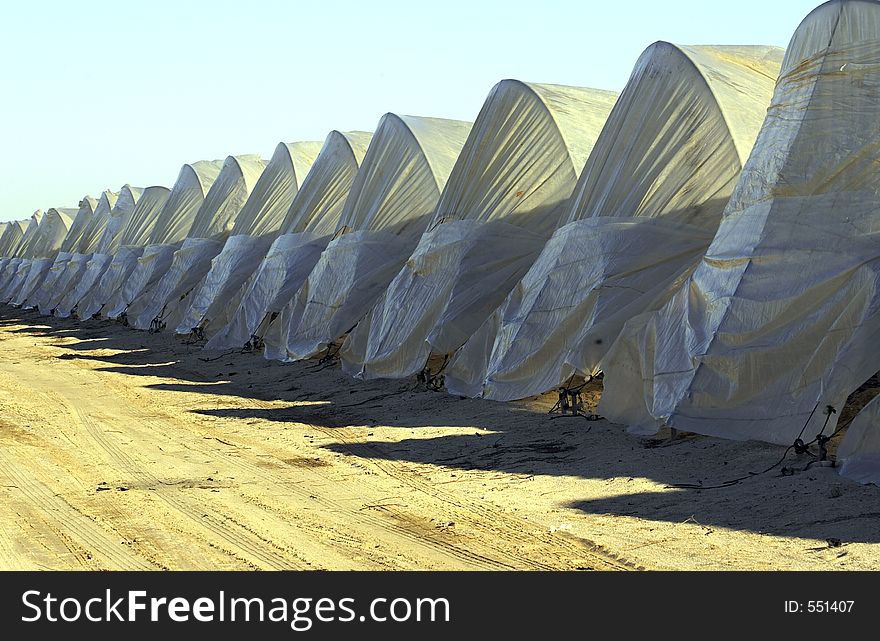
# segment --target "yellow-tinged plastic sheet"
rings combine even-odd
[[[550,238],[537,260],[502,305],[451,362],[445,379],[451,393],[503,400],[527,397],[556,387],[576,370],[592,374],[628,318],[664,304],[680,281],[690,274],[710,243],[769,106],[784,51],[773,47],[686,47],[658,41],[643,52],[584,169],[566,214],[568,222]]]
[[[128,239],[123,232],[122,244],[145,248],[136,258],[129,252],[124,253],[127,259],[136,259],[137,263],[129,272],[126,278],[105,303],[103,314],[110,318],[116,318],[125,313],[129,305],[145,291],[153,287],[169,268],[173,254],[187,237],[214,183],[218,178],[226,161],[212,160],[183,165],[176,181],[158,216],[154,217],[144,210],[128,224],[132,233]],[[221,207],[224,203],[218,193],[229,195],[228,190],[218,190],[216,206]],[[227,170],[227,175],[235,174],[239,167],[233,166]]]
[[[111,211],[118,199],[117,192],[106,191],[101,194],[93,208],[84,208],[81,204],[80,211],[62,245],[62,249],[39,288],[28,303],[45,315],[54,314],[62,299],[71,293],[86,267],[110,217]],[[77,230],[77,223],[84,211],[90,213]],[[93,199],[87,197],[84,201]]]
[[[60,248],[78,212],[91,208],[91,203],[85,201],[80,209],[51,208],[41,218],[33,233],[23,238],[28,244],[22,248],[23,255],[30,259],[28,269],[18,271],[15,283],[10,287],[8,300],[18,306],[34,307],[30,302],[30,297],[37,292],[59,253],[67,256],[66,252],[60,252]]]
[[[491,90],[442,193],[432,224],[369,315],[352,331],[342,350],[343,367],[351,374],[364,377],[405,377],[422,369],[431,350],[445,355],[459,348],[501,302],[537,256],[550,234],[561,222],[581,168],[618,96],[615,92],[504,80]]]
[[[71,278],[58,302],[53,307],[53,315],[60,317],[69,317],[77,310],[79,301],[92,292],[111,263],[113,255],[118,249],[118,240],[123,227],[133,212],[144,190],[126,184],[122,188],[103,225],[103,229],[99,231],[94,220],[93,240],[89,242],[89,248],[93,248],[93,252],[88,254],[84,265]]]
[[[212,317],[227,310],[226,315],[230,314],[239,302],[238,294],[247,278],[256,270],[278,232],[303,181],[311,169],[321,149],[321,142],[280,143],[237,218],[235,225],[221,252],[212,259],[208,273],[189,297],[182,301],[185,311],[177,322],[176,333],[186,334],[197,328],[205,329],[205,317],[210,313]],[[163,322],[173,322],[170,317]]]
[[[442,190],[471,129],[471,123],[451,120],[386,114],[380,121],[348,196],[334,239],[327,245],[305,283],[275,321],[274,330],[265,335],[266,355],[271,358],[307,357],[349,330],[368,312],[414,248],[434,213]]]
[[[612,420],[630,425],[634,431],[653,432],[663,422],[684,430],[736,439],[754,439],[783,444],[833,431],[838,414],[826,415],[827,404],[840,410],[846,396],[880,368],[876,347],[880,334],[880,173],[880,2],[836,1],[823,4],[805,19],[792,38],[769,112],[711,246],[693,274],[662,309],[630,320],[604,362],[605,390],[599,412]]]
[[[94,286],[82,296],[76,304],[76,315],[81,319],[89,319],[99,313],[115,292],[118,292],[137,264],[137,259],[143,251],[143,245],[131,244],[146,240],[154,223],[169,197],[171,190],[161,186],[152,186],[143,190],[132,211],[123,224],[113,244],[118,245],[104,270]],[[117,207],[121,199],[117,201]]]
[[[220,173],[212,185],[195,217],[191,228],[181,246],[174,251],[168,270],[158,276],[154,286],[145,288],[132,300],[127,309],[127,318],[130,325],[138,329],[160,329],[159,321],[175,322],[185,309],[183,301],[189,293],[209,271],[212,259],[219,254],[237,216],[250,196],[266,166],[266,161],[255,155],[228,156]]]

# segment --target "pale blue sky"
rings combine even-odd
[[[621,90],[640,51],[658,39],[684,44],[770,44],[784,47],[800,21],[819,0],[744,0],[722,3],[688,0],[606,2],[549,0],[349,1],[244,0],[58,1],[4,3],[0,9],[0,76],[4,85],[0,102],[0,220],[27,217],[34,209],[74,205],[86,193],[98,196],[102,189],[159,184],[171,186],[182,163],[240,153],[259,153],[268,158],[278,141],[323,140],[329,130],[373,129],[380,115],[389,112],[473,120],[493,83],[506,78]]]

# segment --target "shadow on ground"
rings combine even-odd
[[[144,378],[144,386],[174,392],[195,392],[236,397],[236,405],[253,401],[248,407],[193,407],[193,413],[237,419],[259,419],[271,423],[295,423],[335,430],[385,426],[406,431],[399,440],[336,443],[324,446],[343,455],[435,465],[458,470],[497,471],[520,475],[562,476],[598,480],[641,478],[657,482],[657,491],[582,500],[559,499],[561,504],[588,514],[611,514],[665,522],[695,521],[708,528],[723,528],[813,539],[837,539],[848,542],[880,542],[880,508],[876,487],[863,487],[840,478],[832,468],[806,467],[810,458],[792,453],[775,469],[722,490],[664,489],[669,484],[713,485],[766,468],[781,457],[785,448],[759,443],[746,443],[690,436],[673,440],[638,438],[605,421],[588,422],[581,418],[556,418],[545,414],[553,399],[509,404],[455,397],[425,389],[413,381],[356,381],[343,374],[337,366],[307,362],[284,364],[267,361],[259,354],[235,351],[209,353],[172,335],[141,332],[107,321],[80,321],[40,316],[35,312],[0,305],[0,331],[55,338],[64,359],[85,359],[101,363],[99,370]]]

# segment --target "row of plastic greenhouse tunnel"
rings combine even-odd
[[[785,444],[832,435],[846,398],[880,370],[880,2],[836,0],[820,6],[804,19],[785,50],[769,46],[682,46],[659,41],[642,52],[622,92],[504,80],[492,88],[474,123],[385,113],[373,133],[332,131],[323,142],[281,142],[270,159],[247,155],[184,164],[173,186],[130,187],[83,198],[77,208],[52,208],[0,226],[0,301],[60,317],[120,319],[135,329],[187,336],[212,350],[251,348],[282,362],[337,355],[345,372],[357,378],[405,378],[440,366],[450,394],[499,400],[526,398],[602,372],[604,387],[599,414],[639,434],[650,434],[665,426],[700,434]],[[842,475],[880,484],[880,405],[879,401],[868,404],[848,427],[837,452]]]

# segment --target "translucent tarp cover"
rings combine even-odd
[[[173,252],[177,250],[187,236],[211,189],[223,168],[225,161],[216,160],[212,161],[201,161],[183,166],[173,187],[156,220],[134,221],[134,216],[131,223],[141,222],[150,229],[148,245],[137,259],[137,264],[117,291],[112,293],[105,305],[105,313],[111,318],[118,318],[136,298],[155,285],[170,266]],[[143,233],[141,229],[135,234],[137,241],[130,243],[123,239],[123,244],[139,244]],[[228,168],[227,175],[234,175],[237,167]],[[223,202],[218,196],[216,205],[222,206]],[[227,190],[218,190],[218,194],[228,194]]]
[[[155,225],[171,194],[171,190],[163,186],[151,186],[144,190],[133,211],[124,224],[119,234],[118,241],[119,246],[126,246],[145,247],[154,230]]]
[[[451,393],[505,400],[527,397],[557,386],[575,370],[593,373],[628,318],[666,303],[675,286],[692,271],[710,243],[766,113],[783,55],[782,49],[761,46],[686,47],[658,41],[642,54],[582,173],[567,214],[568,223],[556,231],[530,269],[484,328],[453,358],[446,372],[446,384]]]
[[[0,292],[5,285],[6,285],[8,276],[7,275],[7,268],[10,264],[13,258],[9,257],[0,257]]]
[[[143,251],[143,246],[129,245],[125,241],[137,240],[147,238],[157,217],[170,195],[170,191],[167,187],[153,186],[144,190],[114,243],[123,243],[114,252],[111,261],[102,270],[103,258],[93,255],[96,265],[87,267],[87,271],[98,270],[101,274],[95,285],[82,295],[76,304],[78,318],[87,319],[100,312],[113,295],[121,289],[122,285],[137,265],[137,259]]]
[[[372,311],[351,334],[342,350],[343,366],[350,373],[367,377],[403,377],[421,370],[430,352],[449,353],[461,346],[500,303],[526,270],[561,220],[580,171],[617,97],[615,92],[504,80],[492,89],[459,156],[441,197],[431,226]]]
[[[0,237],[0,258],[9,258],[13,255],[14,251],[27,228],[28,220],[20,220],[18,221],[10,221],[4,229],[2,237]]]
[[[289,143],[279,143],[273,155],[236,220],[230,236],[244,235],[257,236],[276,233],[279,229],[301,184],[309,172],[321,150],[322,143],[314,141]]]
[[[63,271],[51,289],[51,294],[46,297],[44,303],[39,306],[41,313],[65,316],[70,314],[58,314],[57,309],[63,299],[72,293],[75,287],[85,270],[92,256],[91,252],[87,254],[76,253],[71,255]],[[44,287],[44,292],[48,289]]]
[[[51,208],[41,218],[33,235],[26,239],[29,243],[23,249],[22,257],[36,258],[53,257],[60,249],[62,243],[70,228],[78,210],[70,208]]]
[[[16,257],[12,259],[7,267],[7,278],[0,296],[0,301],[6,303],[10,303],[14,297],[26,276],[32,259]]]
[[[99,198],[92,217],[83,233],[81,240],[70,251],[77,253],[86,254],[93,253],[96,249],[106,229],[111,217],[112,211],[119,199],[119,194],[115,192],[105,191]]]
[[[116,202],[112,207],[110,214],[101,234],[92,250],[94,252],[104,254],[112,254],[118,249],[121,238],[121,234],[134,212],[138,201],[144,192],[142,188],[133,187],[126,184],[121,188]]]
[[[120,191],[116,200],[99,233],[95,228],[91,234],[94,240],[88,244],[87,260],[80,265],[78,260],[72,259],[68,267],[69,281],[63,288],[63,292],[53,307],[53,314],[59,317],[69,317],[81,299],[92,292],[112,260],[112,253],[118,251],[118,240],[123,227],[133,212],[140,197],[144,190],[126,185]],[[97,214],[101,207],[100,202],[92,225],[96,227]]]
[[[78,251],[84,237],[93,218],[98,204],[98,200],[88,195],[82,198],[79,204],[79,207],[60,246],[60,251],[71,253]]]
[[[187,237],[192,238],[210,238],[224,236],[230,232],[234,225],[236,218],[248,199],[267,164],[265,160],[256,155],[227,156],[220,173],[212,185],[196,215]]]
[[[88,319],[102,312],[109,312],[113,305],[111,301],[117,293],[122,298],[122,287],[138,264],[138,259],[144,251],[143,247],[122,246],[115,253],[98,281],[96,287],[80,300],[77,305],[77,316],[81,319]]]
[[[28,269],[23,273],[23,277],[11,301],[13,305],[29,308],[37,307],[40,296],[42,283],[49,275],[58,257],[54,258],[36,258],[28,261]],[[70,255],[65,252],[61,252],[57,255],[62,257],[61,265],[65,265]]]
[[[254,273],[243,286],[241,300],[228,320],[221,317],[218,322],[224,323],[208,341],[206,349],[224,349],[234,347],[241,347],[249,341],[253,335],[260,335],[264,333],[260,328],[267,316],[280,312],[306,280],[330,239],[327,235],[321,236],[306,233],[284,234],[275,239]]]
[[[19,293],[16,300],[18,304],[22,304],[29,308],[36,308],[43,314],[48,314],[50,309],[46,306],[53,295],[56,286],[62,278],[71,259],[75,254],[65,251],[59,251],[50,264],[49,269],[36,280],[33,266],[29,276]]]
[[[195,218],[187,238],[175,253],[168,270],[156,281],[155,286],[142,290],[130,303],[127,314],[129,324],[138,329],[149,329],[160,317],[176,325],[185,309],[185,300],[190,291],[200,283],[210,269],[211,261],[222,249],[225,239],[235,220],[257,183],[267,162],[255,155],[229,156],[225,161],[223,168],[211,187]]]
[[[386,114],[380,121],[348,196],[335,237],[327,246],[305,283],[276,321],[280,334],[265,337],[267,356],[301,358],[308,357],[349,330],[368,312],[412,251],[434,212],[444,185],[471,129],[472,124],[458,121]]]
[[[693,275],[661,310],[630,320],[604,361],[605,388],[599,412],[638,431],[653,432],[662,421],[684,430],[736,439],[755,439],[790,445],[801,433],[808,441],[823,429],[826,404],[840,409],[847,396],[880,368],[876,347],[880,334],[878,275],[880,268],[880,173],[880,3],[852,1],[825,3],[806,18],[791,40],[768,115],[713,241]],[[837,415],[833,415],[824,429],[833,430]]]
[[[150,245],[140,250],[136,257],[133,253],[126,255],[127,261],[134,261],[133,266],[126,277],[105,304],[101,314],[109,318],[115,319],[126,313],[128,306],[143,292],[153,287],[170,268],[174,253],[181,245],[175,244],[163,244],[159,245]]]
[[[81,299],[94,290],[95,286],[103,275],[110,264],[113,256],[109,254],[93,253],[89,257],[85,264],[80,271],[75,283],[71,285],[55,307],[53,312],[55,316],[63,318],[71,316],[74,311],[78,309],[78,304]]]
[[[37,210],[29,219],[25,230],[19,242],[11,252],[11,254],[17,257],[26,258],[29,247],[33,244],[35,236],[39,228],[39,224],[45,214],[41,210]]]
[[[310,170],[321,148],[321,143],[315,142],[279,143],[238,217],[234,227],[222,250],[211,262],[210,269],[204,280],[186,300],[187,309],[174,330],[178,333],[187,333],[197,327],[203,327],[206,315],[210,312],[213,318],[239,301],[228,300],[238,293],[246,279],[254,272],[265,255],[296,195],[300,185]],[[234,310],[230,309],[225,315],[229,315]]]
[[[279,225],[254,227],[262,234],[256,237],[234,236],[227,242],[228,258],[209,277],[215,280],[194,305],[190,316],[177,330],[182,333],[198,326],[210,337],[208,348],[241,347],[257,329],[266,314],[276,312],[289,300],[311,270],[338,225],[345,201],[372,136],[368,133],[332,131],[326,138],[318,155],[289,204],[281,214]],[[309,243],[317,243],[318,247],[309,251]],[[268,231],[277,229],[279,236]],[[308,228],[314,232],[301,231]]]
[[[111,211],[119,196],[115,192],[105,191],[96,202],[90,197],[83,198],[79,211],[62,245],[62,250],[43,282],[39,292],[35,294],[32,303],[44,314],[53,313],[63,297],[69,294],[81,276],[109,220]],[[66,260],[60,260],[61,254],[67,254]]]
[[[223,246],[222,241],[208,238],[187,238],[179,249],[174,251],[167,269],[156,282],[155,286],[143,289],[140,295],[134,298],[127,309],[128,324],[137,329],[161,329],[159,325],[154,326],[154,322],[178,323],[183,310],[178,303],[203,278],[210,268],[211,260],[218,255]]]
[[[180,243],[188,236],[197,215],[209,191],[223,168],[225,160],[214,160],[212,161],[199,161],[182,167],[169,197],[157,218],[153,222],[147,242],[136,239],[123,239],[122,244],[143,245],[153,244],[158,245]],[[136,225],[141,221],[131,221]]]

